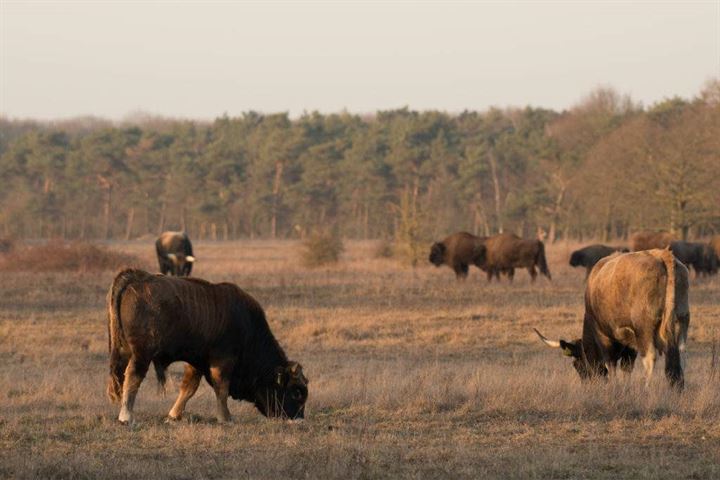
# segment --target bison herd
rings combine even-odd
[[[167,367],[176,360],[186,363],[178,397],[168,415],[169,420],[181,419],[187,401],[193,396],[204,377],[216,394],[218,422],[230,420],[227,397],[252,402],[264,416],[303,419],[309,384],[300,364],[289,360],[270,330],[263,308],[254,298],[232,283],[213,284],[190,276],[195,260],[190,240],[184,232],[165,232],[155,241],[160,275],[128,268],[117,274],[107,295],[110,371],[107,396],[121,404],[119,421],[132,424],[135,396],[151,364],[163,386]],[[586,268],[585,311],[581,337],[572,341],[550,340],[535,329],[541,341],[572,358],[574,367],[582,379],[607,376],[619,369],[630,372],[640,356],[648,383],[658,354],[665,355],[665,374],[671,386],[682,390],[684,383],[681,355],[685,348],[689,323],[688,286],[689,267],[695,270],[696,276],[717,274],[720,252],[720,236],[707,243],[677,241],[667,232],[642,231],[631,237],[630,248],[593,244],[571,253],[569,265]],[[448,265],[460,281],[467,277],[471,264],[486,273],[488,282],[505,276],[512,282],[516,268],[526,268],[533,282],[539,273],[551,280],[542,240],[524,239],[508,232],[486,238],[459,231],[430,246],[429,262],[437,266]]]

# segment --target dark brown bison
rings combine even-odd
[[[663,249],[669,246],[674,239],[673,235],[666,231],[657,231],[646,230],[637,232],[630,237],[630,251],[639,251],[653,249]]]
[[[563,340],[551,341],[535,330],[543,342],[552,347],[560,348],[568,356],[574,357],[573,365],[583,379],[602,376],[615,371],[618,361],[624,370],[631,372],[636,355],[640,355],[645,369],[646,385],[650,381],[657,353],[666,354],[665,372],[670,384],[681,389],[684,383],[683,370],[680,356],[685,347],[690,316],[688,301],[688,272],[686,267],[676,259],[668,249],[655,249],[633,253],[619,254],[601,259],[592,270],[586,287],[585,298],[585,311],[582,338],[571,342]]]
[[[494,274],[499,280],[501,271],[489,270],[484,264],[484,250],[482,246],[488,237],[479,237],[467,232],[457,232],[449,236],[440,242],[432,244],[429,256],[429,262],[438,267],[442,265],[447,265],[453,269],[457,279],[466,279],[471,264],[487,272],[489,281]],[[501,272],[508,275],[512,275],[512,269],[506,269]]]
[[[598,244],[594,244],[572,252],[569,262],[570,266],[575,267],[579,267],[581,266],[586,268],[586,276],[589,276],[590,272],[596,263],[601,259],[617,252],[628,253],[629,249],[625,247],[615,247]]]
[[[179,276],[189,276],[192,270],[193,264],[196,260],[193,254],[192,245],[186,233],[182,232],[170,232],[169,231],[161,234],[156,241],[156,251],[161,273]]]
[[[552,278],[546,261],[544,245],[542,241],[535,239],[523,239],[512,233],[504,233],[487,238],[478,248],[484,252],[478,255],[479,267],[487,271],[490,280],[492,272],[507,272],[511,282],[514,276],[514,268],[527,268],[533,282],[537,275],[536,266],[548,279]]]
[[[708,244],[696,242],[676,241],[671,243],[670,248],[676,258],[682,262],[688,269],[693,268],[697,275],[709,275],[717,273],[718,267],[718,260],[712,247]]]
[[[132,423],[134,401],[139,388],[152,362],[160,384],[164,385],[166,368],[175,361],[187,362],[178,398],[169,413],[169,419],[181,419],[187,401],[194,395],[203,376],[214,389],[217,399],[217,416],[219,421],[231,420],[226,397],[252,402],[264,416],[282,416],[290,418],[303,418],[305,403],[308,395],[307,381],[298,363],[289,361],[271,332],[263,310],[256,300],[235,285],[228,283],[212,284],[199,279],[171,277],[151,274],[140,270],[127,269],[116,275],[107,296],[110,366],[108,394],[112,401],[121,401],[119,420],[124,423]]]

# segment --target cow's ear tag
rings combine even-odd
[[[563,347],[563,353],[565,356],[572,357],[573,355],[573,351],[569,348],[565,347],[564,349]]]
[[[282,386],[283,384],[283,373],[284,373],[282,369],[278,368],[277,370],[276,368],[276,382],[278,386]]]

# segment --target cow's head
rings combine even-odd
[[[570,266],[575,267],[582,265],[582,252],[578,251],[574,251],[576,252],[573,252],[570,258],[569,263]]]
[[[167,255],[168,259],[172,262],[173,267],[172,270],[172,274],[176,276],[184,276],[189,274],[193,264],[196,260],[194,256],[190,255],[186,255],[179,253],[168,253]]]
[[[429,262],[435,265],[435,266],[439,266],[443,264],[445,260],[445,254],[447,249],[445,245],[441,242],[437,242],[432,245],[430,252],[429,258]]]
[[[549,340],[536,329],[534,330],[544,344],[552,348],[557,348],[561,350],[564,355],[573,358],[573,365],[583,381],[594,377],[607,375],[607,369],[598,362],[588,358],[588,356],[583,347],[583,343],[582,339],[577,339],[573,341],[557,340],[558,341]]]
[[[301,365],[296,362],[289,362],[287,366],[276,368],[272,384],[266,388],[259,390],[256,394],[255,405],[262,414],[268,417],[282,417],[290,419],[303,419],[305,406],[308,396],[308,379],[304,376]]]

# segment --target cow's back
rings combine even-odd
[[[158,239],[158,243],[165,253],[192,254],[189,250],[190,240],[184,232],[173,232],[169,231],[167,232],[163,232]]]
[[[675,266],[673,270],[675,289],[675,303],[680,310],[687,310],[687,269],[673,258],[668,250],[653,250],[614,255],[601,259],[593,269],[588,279],[585,297],[587,312],[597,328],[608,337],[613,338],[618,329],[624,327],[632,328],[638,337],[653,338],[661,323],[666,302],[668,273],[664,257],[669,255]]]
[[[149,354],[185,357],[203,357],[209,350],[227,345],[238,344],[247,333],[248,327],[257,315],[263,315],[261,308],[254,299],[232,284],[211,284],[202,280],[154,275],[128,285],[120,301],[120,321],[125,339],[132,349],[141,350]]]

